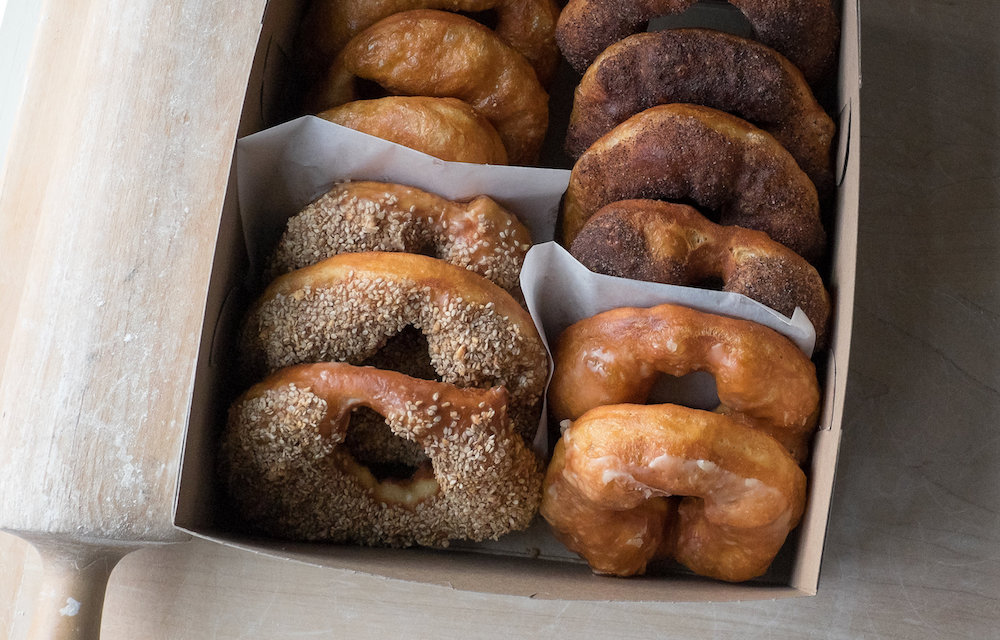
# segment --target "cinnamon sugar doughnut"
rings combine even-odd
[[[760,42],[778,51],[795,64],[810,82],[815,83],[824,78],[834,68],[839,41],[839,22],[830,0],[729,0],[747,19]],[[646,30],[649,20],[658,16],[680,14],[699,0],[644,0],[622,3],[605,0],[570,0],[563,10],[557,23],[556,38],[562,53],[576,70],[582,73],[603,50],[631,34]]]
[[[506,411],[507,395],[505,389],[461,389],[446,383],[413,379],[399,373],[337,363],[321,363],[284,368],[250,389],[232,406],[223,440],[221,463],[224,481],[242,517],[265,533],[288,538],[396,546],[422,545],[445,546],[452,539],[482,540],[527,527],[538,507],[541,475],[536,457],[513,431]],[[407,479],[380,479],[355,459],[345,443],[351,410],[363,405],[384,416],[394,435],[417,442],[428,458],[428,464]]]
[[[507,153],[502,141],[493,126],[466,103],[453,98],[438,98],[419,96],[389,96],[384,98],[371,100],[358,100],[318,113],[319,117],[343,126],[408,147],[447,161],[502,165],[507,164]]]
[[[627,118],[655,105],[673,103],[693,103],[715,108],[737,115],[771,134],[788,150],[821,193],[828,193],[833,187],[831,145],[835,131],[834,123],[818,103],[800,71],[776,51],[751,40],[708,29],[673,29],[632,35],[606,49],[587,70],[576,90],[565,147],[572,157],[578,157],[595,141]]]
[[[435,258],[403,253],[343,253],[275,279],[253,306],[243,329],[243,354],[251,371],[271,371],[294,364],[325,361],[359,363],[374,355],[393,336],[412,325],[427,338],[430,361],[442,381],[462,387],[504,386],[510,394],[510,414],[518,432],[530,441],[536,429],[548,370],[546,352],[530,316],[507,292],[477,274]]]
[[[820,393],[814,365],[789,339],[758,323],[705,313],[681,306],[666,304],[648,308],[617,308],[574,323],[560,335],[554,356],[554,371],[549,390],[550,405],[557,420],[574,420],[594,407],[624,403],[644,403],[659,375],[681,376],[697,371],[709,372],[715,379],[721,412],[778,440],[799,461],[806,459],[810,437],[818,419]]]
[[[565,242],[571,243],[588,218],[604,205],[620,200],[639,198],[692,201],[700,207],[717,213],[720,224],[741,226],[762,231],[813,263],[824,252],[826,236],[820,220],[817,190],[786,150],[769,134],[732,115],[707,107],[684,104],[654,106],[626,120],[594,143],[577,161],[572,171],[564,202],[563,230]]]
[[[358,99],[357,79],[371,80],[392,94],[454,97],[465,101],[492,124],[504,142],[510,161],[515,164],[531,163],[537,158],[548,124],[548,96],[539,83],[531,66],[514,50],[489,29],[461,15],[433,10],[414,10],[395,14],[383,19],[357,35],[344,47],[309,100],[313,113]]]
[[[529,233],[516,217],[487,196],[479,196],[467,202],[453,202],[417,188],[391,183],[361,181],[340,183],[289,220],[286,230],[277,244],[271,264],[272,277],[307,266],[334,255],[347,252],[384,251],[430,254],[481,275],[511,291],[518,286],[522,262],[531,242]]]
[[[609,275],[670,284],[696,286],[715,279],[721,279],[723,290],[743,294],[789,317],[800,307],[815,327],[817,346],[825,346],[831,305],[830,298],[816,269],[788,248],[772,240],[764,233],[733,226],[723,227],[710,222],[695,209],[685,205],[649,200],[626,200],[607,205],[590,218],[572,244],[571,253],[590,270]]]
[[[777,442],[722,415],[668,404],[651,406],[619,405],[594,408],[572,423],[558,443],[544,481],[541,514],[550,523],[558,539],[585,558],[595,572],[623,576],[643,574],[649,560],[672,558],[698,574],[735,583],[758,577],[766,571],[790,532],[798,523],[804,508],[806,479],[798,465]]]
[[[554,33],[560,10],[553,0],[356,0],[348,2],[337,0],[325,0],[312,3],[310,10],[303,22],[303,32],[299,47],[308,49],[309,57],[322,60],[328,64],[353,36],[384,18],[395,13],[413,9],[437,9],[470,13],[496,11],[496,34],[524,57],[533,67],[540,81],[547,86],[554,75],[560,59]]]

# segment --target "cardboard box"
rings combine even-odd
[[[228,404],[241,389],[233,388],[231,353],[236,328],[249,302],[244,285],[250,264],[238,200],[235,163],[221,221],[174,515],[175,526],[194,535],[271,556],[355,572],[466,590],[552,599],[656,602],[765,599],[816,594],[840,440],[853,308],[859,188],[859,38],[857,5],[848,0],[843,6],[839,77],[827,95],[818,95],[840,126],[836,173],[840,178],[832,222],[828,225],[832,250],[827,282],[835,303],[830,347],[815,358],[824,388],[822,412],[809,469],[808,507],[799,528],[793,531],[770,571],[763,578],[735,586],[673,571],[629,579],[595,577],[586,565],[554,540],[541,520],[528,531],[503,539],[500,544],[456,545],[446,550],[414,549],[399,550],[285,542],[258,538],[242,533],[230,518],[216,477],[215,460],[218,438]],[[256,59],[250,76],[240,132],[241,138],[282,120],[283,64],[288,58],[300,8],[296,2],[271,2],[264,17]],[[571,100],[572,82],[558,81],[553,88],[554,131],[557,137],[565,130],[558,102]],[[733,12],[719,3],[707,5],[706,18],[732,21]],[[542,159],[559,162],[559,152],[552,151]]]

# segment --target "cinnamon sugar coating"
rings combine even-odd
[[[445,546],[454,539],[483,540],[528,527],[538,507],[541,475],[537,459],[513,430],[506,412],[507,393],[502,389],[460,389],[450,384],[413,379],[399,373],[335,363],[323,363],[285,368],[253,387],[232,405],[223,439],[220,462],[223,479],[240,515],[261,532],[285,538],[397,546]],[[383,416],[393,434],[419,444],[430,465],[407,479],[378,479],[343,446],[349,427],[351,408],[366,406]]]
[[[587,222],[572,244],[571,253],[583,264],[593,271],[609,275],[670,284],[695,286],[721,279],[723,290],[743,294],[789,317],[798,306],[809,318],[816,332],[817,347],[821,348],[826,344],[831,302],[821,277],[813,266],[786,247],[772,240],[764,233],[735,226],[725,227],[712,223],[690,206],[651,200],[625,200],[606,205]]]

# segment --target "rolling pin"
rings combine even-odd
[[[123,555],[145,544],[182,542],[187,537],[173,528],[172,515],[180,453],[192,389],[213,254],[238,124],[266,0],[235,4],[186,0],[170,3],[149,0],[47,0],[41,8],[23,96],[0,175],[0,444],[0,528],[34,543],[43,560],[43,584],[32,616],[32,638],[98,638],[105,587],[112,568]]]

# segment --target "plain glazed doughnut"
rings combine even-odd
[[[372,251],[404,252],[431,255],[479,274],[508,290],[517,288],[522,262],[531,242],[529,233],[516,217],[487,196],[479,196],[467,202],[454,202],[420,189],[403,185],[379,182],[360,181],[340,183],[288,220],[286,230],[277,244],[271,264],[271,276],[282,275],[340,253]]]
[[[310,57],[322,59],[327,65],[353,36],[389,15],[412,9],[435,9],[471,13],[494,10],[496,14],[495,33],[524,57],[532,65],[542,85],[547,85],[554,75],[560,59],[554,33],[560,10],[553,0],[326,0],[312,3],[309,13],[303,22],[303,35],[299,46],[309,50]]]
[[[389,16],[354,37],[340,53],[310,99],[311,111],[320,111],[358,99],[357,79],[371,80],[392,94],[454,97],[465,101],[492,124],[504,142],[511,164],[531,163],[536,159],[548,126],[548,96],[538,81],[531,66],[514,50],[489,29],[461,15],[433,10],[413,10]]]
[[[737,115],[771,134],[788,150],[821,193],[829,193],[833,186],[830,148],[835,132],[835,124],[818,103],[800,71],[774,50],[748,39],[709,29],[674,29],[632,35],[606,49],[587,70],[576,90],[565,147],[572,157],[578,157],[596,140],[629,117],[657,104],[690,103],[711,107]]]
[[[505,386],[510,395],[510,415],[518,432],[530,442],[536,430],[548,368],[547,354],[530,316],[507,292],[480,275],[435,258],[405,253],[343,253],[275,279],[250,310],[244,329],[242,351],[251,373],[263,370],[269,372],[294,364],[327,361],[359,364],[374,355],[392,337],[412,325],[427,338],[430,362],[442,381],[461,387]]]
[[[466,103],[453,98],[438,98],[419,96],[389,96],[381,99],[358,100],[318,113],[319,117],[343,126],[399,144],[447,161],[502,165],[507,164],[507,151],[493,126]]]
[[[414,379],[399,373],[337,363],[321,363],[284,368],[248,390],[231,408],[222,448],[223,479],[242,517],[265,533],[287,538],[395,546],[424,545],[445,546],[452,539],[484,540],[527,527],[536,511],[540,496],[541,473],[534,454],[513,431],[506,410],[508,393],[503,389],[460,389],[450,384]],[[380,479],[355,459],[345,442],[352,408],[367,407],[384,416],[394,435],[417,442],[430,462],[407,479]]]
[[[626,200],[607,205],[590,218],[572,244],[571,253],[590,270],[608,275],[669,284],[697,286],[717,279],[721,281],[723,290],[743,294],[789,317],[798,306],[814,325],[818,347],[825,346],[831,306],[829,294],[815,268],[788,248],[772,240],[764,233],[734,226],[723,227],[710,222],[695,209],[686,205],[650,200]]]
[[[830,0],[730,0],[746,17],[759,41],[781,53],[798,67],[811,83],[821,81],[834,67],[839,43],[839,22]],[[582,73],[602,51],[631,34],[646,30],[649,20],[658,16],[680,14],[699,0],[642,0],[624,3],[607,0],[570,0],[562,12],[557,24],[556,39],[563,54],[577,71]]]
[[[740,226],[762,231],[813,263],[817,261],[825,249],[826,236],[820,220],[817,191],[789,153],[769,134],[732,115],[711,108],[685,104],[654,106],[626,120],[593,144],[576,162],[570,177],[563,208],[563,230],[565,243],[571,243],[588,218],[607,203],[628,199],[691,200],[700,208],[717,213],[719,224]]]
[[[577,419],[564,432],[545,476],[541,513],[564,545],[583,556],[597,573],[626,576],[644,573],[649,560],[671,558],[698,574],[726,581],[745,581],[764,574],[804,510],[806,479],[798,465],[777,442],[720,414],[672,405],[618,405],[595,408]]]
[[[657,379],[663,374],[679,377],[697,371],[709,372],[715,379],[721,413],[774,437],[800,461],[806,458],[812,433],[818,419],[820,392],[814,365],[791,341],[771,329],[753,322],[701,312],[686,307],[666,304],[648,308],[617,308],[571,324],[559,337],[554,356],[554,371],[549,390],[550,405],[557,421],[574,420],[594,407],[624,403],[644,403]]]

